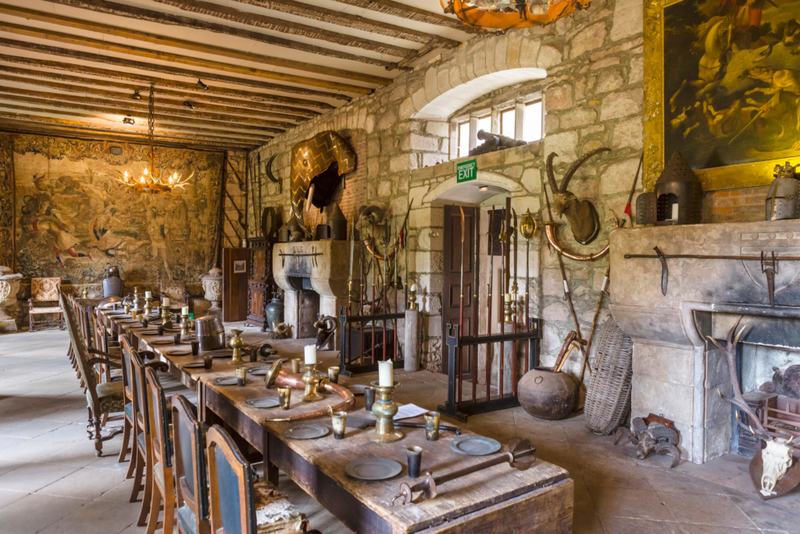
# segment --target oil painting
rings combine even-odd
[[[800,0],[681,0],[660,5],[660,13],[654,14],[651,6],[645,22],[647,47],[645,55],[649,81],[645,81],[645,92],[651,106],[646,111],[646,122],[658,118],[657,132],[646,124],[645,131],[660,140],[658,159],[661,165],[677,150],[700,175],[706,190],[770,183],[773,161],[800,156]],[[758,183],[742,183],[751,172]],[[737,183],[726,183],[724,177],[733,178]]]
[[[222,155],[181,149],[157,148],[157,165],[184,175],[195,173],[190,186],[183,190],[154,195],[138,193],[117,182],[114,177],[126,170],[136,176],[147,166],[146,147],[121,143],[110,143],[29,136],[16,136],[14,151],[14,170],[16,179],[17,265],[21,272],[38,277],[59,276],[73,283],[96,282],[109,264],[118,265],[127,281],[171,279],[195,281],[211,267],[217,222],[216,218]]]

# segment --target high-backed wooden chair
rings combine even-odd
[[[122,429],[116,430],[105,436],[102,435],[101,418],[110,414],[124,412],[123,385],[120,381],[114,382],[98,383],[94,366],[98,364],[120,368],[120,362],[109,359],[109,355],[95,349],[89,349],[79,331],[75,311],[62,293],[60,297],[60,304],[64,311],[66,323],[82,384],[85,389],[89,416],[89,425],[87,429],[90,439],[94,439],[97,456],[102,456],[102,443],[120,433]],[[91,353],[100,357],[90,357]]]
[[[208,456],[210,520],[211,532],[215,534],[272,534],[294,532],[305,532],[307,521],[301,512],[266,482],[255,480],[254,471],[251,465],[243,456],[227,432],[216,424],[207,431],[207,452]]]
[[[195,407],[181,395],[175,395],[172,399],[173,448],[174,456],[173,464],[176,487],[177,524],[179,534],[210,534],[210,527],[208,516],[208,491],[205,446],[205,426],[198,422],[195,412]]]
[[[153,534],[157,528],[161,528],[164,534],[169,534],[173,533],[176,500],[172,464],[172,443],[170,435],[169,415],[166,398],[163,389],[155,372],[152,368],[146,368],[145,373],[147,392],[148,422],[151,430],[152,478],[153,485],[151,495],[150,513],[147,522],[147,534]],[[163,507],[163,522],[158,522],[159,512]]]
[[[132,384],[132,366],[131,361],[133,349],[126,336],[120,336],[121,348],[123,394],[124,400],[124,416],[122,445],[118,459],[118,463],[125,461],[128,451],[131,450],[131,461],[126,478],[130,478],[134,472],[135,466],[135,437],[133,437],[133,430],[135,418],[135,406],[133,389]]]
[[[48,326],[52,327],[56,326],[63,330],[65,329],[64,319],[63,306],[58,304],[61,292],[61,278],[32,278],[31,283],[31,298],[29,298],[29,313],[30,331],[34,332],[37,326]],[[56,318],[35,320],[36,315],[55,315]]]

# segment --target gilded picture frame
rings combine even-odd
[[[724,50],[722,71],[712,83],[731,77],[749,83],[733,92],[723,83],[708,92],[701,79],[684,81],[680,88],[690,87],[682,96],[689,94],[697,100],[692,108],[698,117],[695,125],[680,122],[681,106],[676,107],[675,72],[683,70],[692,62],[698,78],[703,76],[697,58],[702,52],[688,46],[677,47],[675,34],[695,32],[697,44],[703,43],[701,30],[709,31],[714,15],[718,20],[723,8],[729,10],[725,15],[735,20],[736,14],[729,11],[762,4],[754,2],[739,3],[722,0],[644,0],[644,111],[645,159],[643,179],[644,190],[651,191],[676,143],[669,144],[668,137],[674,138],[677,122],[687,143],[700,143],[705,132],[707,148],[712,141],[722,151],[735,140],[740,145],[750,137],[755,145],[765,139],[752,124],[769,115],[759,110],[775,98],[784,101],[782,105],[800,101],[800,96],[785,90],[777,95],[766,92],[776,87],[774,82],[755,79],[754,71],[770,65],[773,71],[796,73],[800,56],[794,48],[799,45],[779,40],[786,29],[786,20],[800,9],[800,2],[793,0],[780,0],[764,2],[753,25],[750,46],[734,47],[736,32],[745,32],[734,22],[726,27],[733,28],[727,36],[728,50]],[[705,191],[761,186],[772,183],[775,165],[791,160],[793,164],[800,163],[800,147],[798,143],[787,149],[785,144],[767,151],[760,147],[740,151],[745,161],[728,164],[725,157],[716,157],[716,166],[695,165],[684,153],[700,180]],[[717,132],[718,139],[709,138],[714,119],[731,115],[731,101],[736,106],[737,122],[732,121],[728,132]],[[708,93],[724,96],[727,100],[723,106],[713,102]],[[685,18],[685,9],[695,9],[699,15],[696,21]],[[684,12],[680,28],[670,26],[679,11]],[[735,56],[745,50],[748,64]],[[665,62],[665,53],[670,59],[669,66]],[[753,88],[761,91],[765,94],[755,94]],[[800,117],[796,127],[800,131]]]

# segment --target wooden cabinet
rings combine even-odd
[[[248,242],[248,304],[246,324],[252,326],[261,326],[262,330],[269,327],[265,323],[264,310],[265,306],[279,289],[275,283],[272,274],[272,250],[274,241],[263,238],[250,238]]]

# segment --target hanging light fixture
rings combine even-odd
[[[539,0],[446,0],[439,0],[445,13],[454,14],[467,26],[477,29],[483,32],[495,30],[502,32],[512,29],[547,25],[575,11],[585,9],[589,7],[591,0],[550,0],[546,2]]]
[[[174,188],[183,189],[193,177],[194,173],[185,178],[176,172],[165,174],[163,169],[157,168],[155,162],[154,137],[154,112],[155,106],[154,87],[151,83],[149,96],[148,127],[149,167],[146,167],[138,179],[134,177],[136,173],[123,172],[114,178],[121,184],[130,187],[133,191],[152,194],[166,192],[171,192]]]

